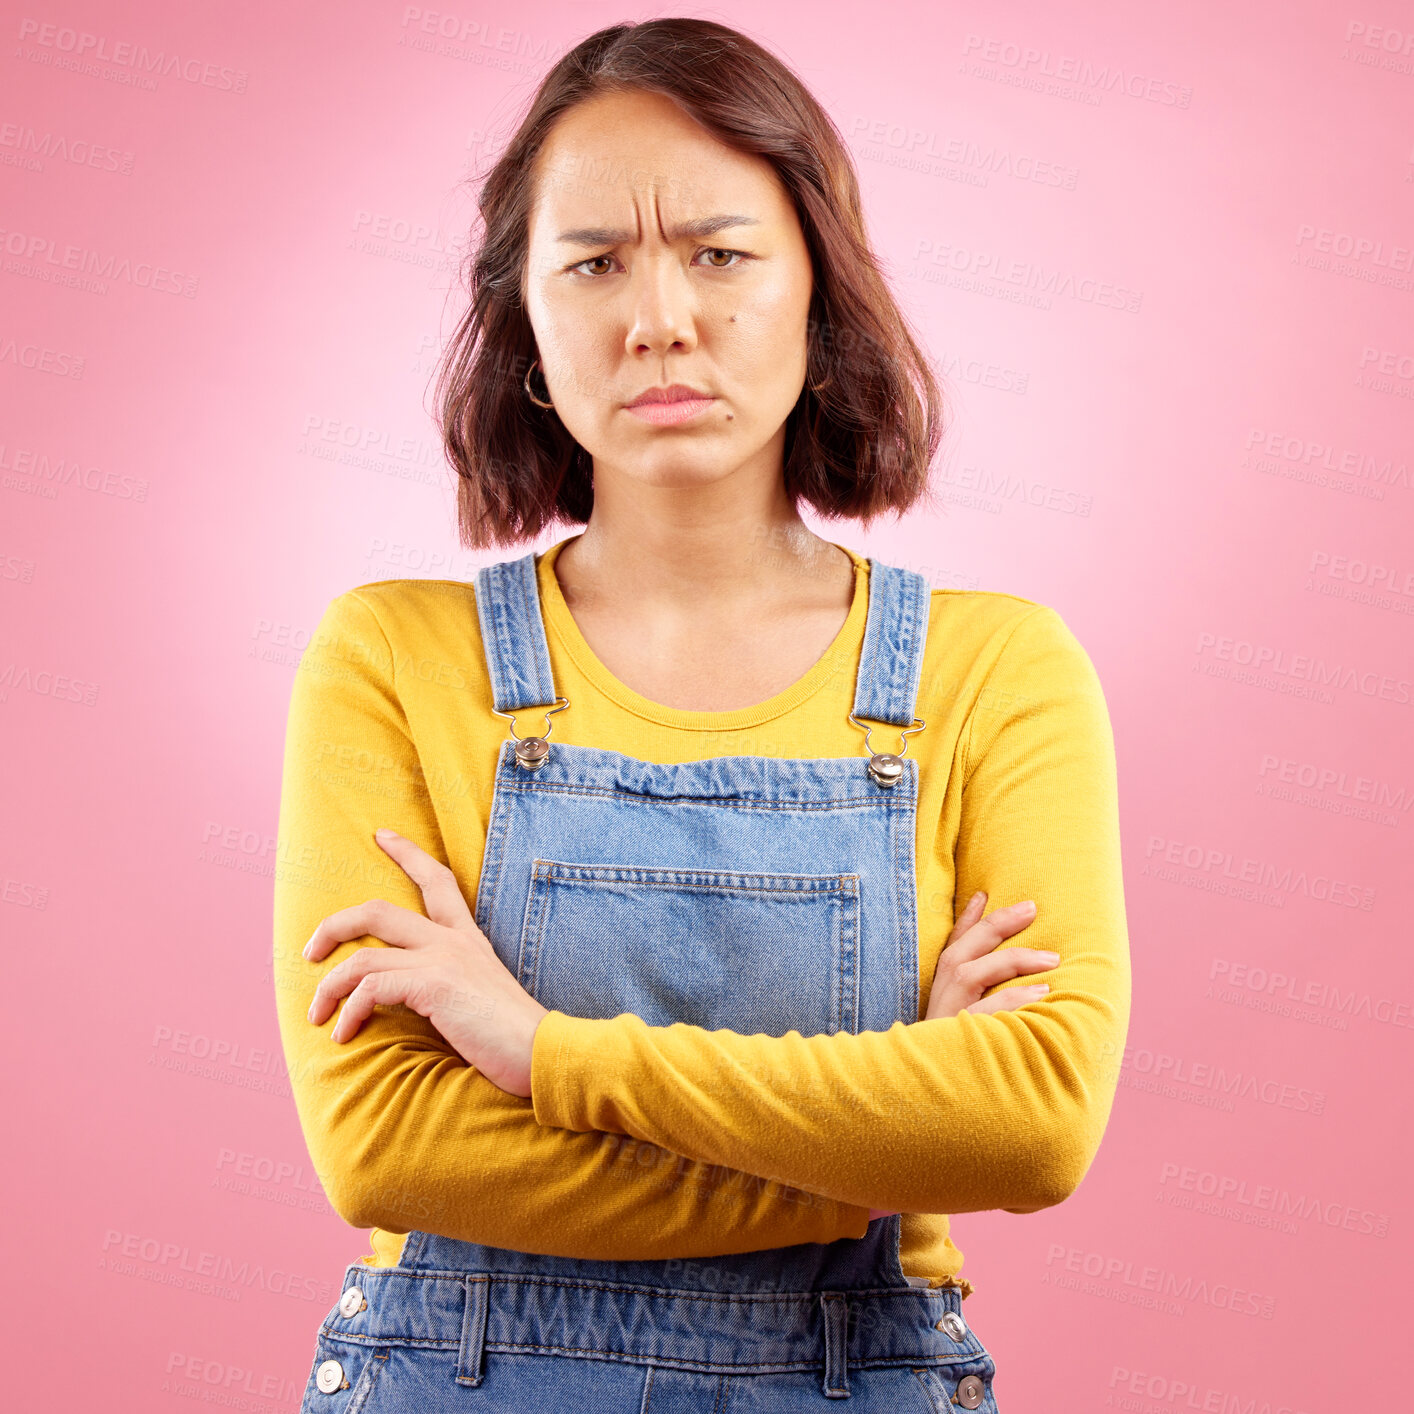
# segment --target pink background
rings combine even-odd
[[[862,535],[846,523],[816,528],[948,586],[1007,590],[1056,606],[1089,650],[1106,688],[1118,746],[1136,1004],[1109,1137],[1080,1191],[1059,1209],[959,1217],[971,1320],[995,1356],[1003,1411],[1392,1409],[1407,1399],[1409,1087],[1414,1018],[1410,932],[1414,697],[1414,13],[1396,3],[1203,5],[1159,13],[1124,3],[855,6],[724,4],[702,13],[745,28],[798,68],[856,153],[872,235],[952,395],[956,422],[938,472],[949,507]],[[427,389],[435,351],[461,305],[450,274],[472,210],[464,176],[493,153],[548,65],[582,36],[635,10],[595,3],[443,9],[439,36],[397,4],[100,6],[12,7],[0,56],[0,390],[0,725],[6,760],[0,875],[10,1073],[11,1408],[296,1410],[321,1320],[366,1241],[329,1210],[313,1177],[281,1065],[268,967],[281,749],[295,663],[326,603],[348,587],[392,576],[468,577],[494,555],[460,552]],[[155,78],[135,55],[180,60]]]

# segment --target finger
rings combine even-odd
[[[979,991],[1019,976],[1051,971],[1059,965],[1059,954],[1023,947],[1000,947],[980,958],[964,962],[953,969],[952,976],[960,983]]]
[[[304,957],[317,962],[340,943],[371,935],[389,945],[401,947],[418,947],[435,941],[441,932],[440,926],[422,915],[382,899],[373,899],[338,911],[321,920],[303,950]]]
[[[391,1005],[404,1002],[413,987],[417,985],[417,973],[411,969],[374,971],[365,976],[347,997],[329,1037],[338,1043],[351,1039],[379,1005]]]
[[[1013,1009],[1044,998],[1049,989],[1046,983],[1005,988],[963,1009],[969,1012],[983,1014],[1008,1009]]]
[[[407,961],[406,954],[397,949],[370,947],[360,949],[331,968],[316,986],[308,1014],[309,1021],[320,1026],[335,1010],[338,1000],[351,993],[361,980],[370,973],[404,967]]]
[[[379,844],[420,887],[428,918],[440,925],[463,931],[473,924],[473,916],[452,870],[410,840],[390,830],[375,831],[375,838]]]
[[[991,951],[1008,938],[1028,927],[1036,916],[1034,901],[1025,901],[996,909],[967,928],[958,939],[943,950],[943,958],[949,958],[954,964],[982,956]]]
[[[977,891],[969,900],[963,911],[959,916],[944,945],[946,947],[957,939],[981,917],[987,898],[985,891]]]

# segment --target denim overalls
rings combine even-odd
[[[633,1012],[655,1026],[679,1021],[751,1034],[860,1032],[918,1020],[915,830],[918,762],[890,753],[833,758],[719,757],[666,765],[554,739],[551,715],[548,739],[511,729],[499,759],[474,916],[501,959],[542,1006],[593,1019]],[[914,1285],[899,1267],[899,1216],[872,1221],[864,1237],[694,1260],[591,1260],[521,1253],[413,1230],[395,1268],[348,1266],[341,1297],[324,1322],[300,1414],[464,1411],[605,1414],[763,1414],[823,1408],[823,1399],[853,1398],[859,1414],[994,1410],[992,1357],[963,1320],[958,1288]],[[531,720],[566,708],[553,683],[533,554],[480,569],[474,583],[496,712]],[[866,626],[853,704],[855,718],[914,730],[931,592],[921,575],[871,560]]]

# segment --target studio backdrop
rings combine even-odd
[[[1114,1109],[1096,1162],[1069,1200],[1036,1213],[959,1213],[953,1227],[1005,1411],[1324,1411],[1405,1407],[1414,972],[1414,13],[1390,0],[1216,6],[766,4],[710,9],[782,57],[818,95],[851,148],[872,243],[944,389],[951,425],[933,471],[937,507],[861,529],[812,517],[817,533],[958,592],[1001,591],[1054,607],[1093,659],[1114,727],[1134,990]],[[302,1138],[272,1002],[271,893],[285,869],[277,834],[286,715],[302,657],[328,603],[347,590],[390,578],[468,581],[504,553],[463,549],[429,385],[464,298],[458,275],[474,225],[476,186],[554,60],[593,30],[629,16],[601,3],[220,5],[41,3],[8,9],[0,65],[0,742],[0,931],[8,964],[10,1409],[296,1411],[316,1330],[369,1237],[333,1210]]]

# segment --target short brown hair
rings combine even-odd
[[[523,381],[537,354],[523,295],[535,159],[557,120],[571,107],[600,93],[642,90],[666,95],[726,146],[770,161],[795,207],[810,252],[815,286],[810,307],[806,387],[787,420],[784,474],[786,495],[827,517],[869,521],[888,509],[900,514],[925,493],[930,466],[943,436],[943,403],[933,373],[888,288],[865,233],[857,178],[848,149],[833,122],[795,74],[762,46],[730,27],[696,18],[663,18],[603,28],[561,57],[539,86],[519,127],[483,182],[477,202],[485,237],[468,255],[462,278],[469,284],[470,304],[440,362],[435,397],[445,448],[458,478],[458,519],[463,546],[477,548],[531,541],[553,523],[586,524],[593,504],[592,461],[552,411],[538,409],[526,396]]]

